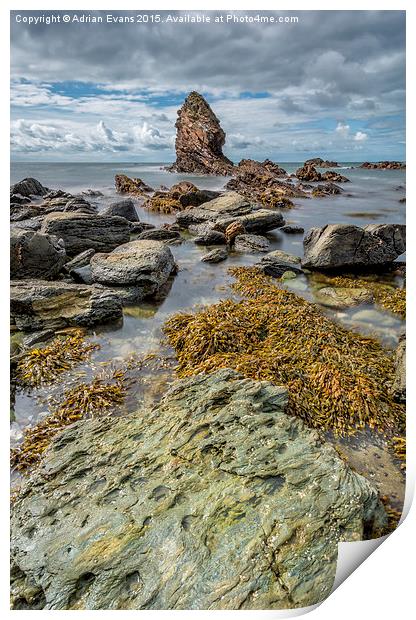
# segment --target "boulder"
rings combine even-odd
[[[19,281],[11,281],[11,319],[18,329],[24,331],[40,331],[46,329],[57,329],[69,326],[81,326],[88,327],[118,319],[122,316],[122,306],[119,297],[101,287],[80,285],[64,282],[49,282],[42,280],[29,280]]]
[[[91,260],[91,274],[94,281],[104,285],[121,286],[133,286],[140,290],[142,299],[156,293],[174,271],[176,267],[172,253],[168,246],[160,241],[150,240],[135,240],[120,246],[108,254],[95,254]]]
[[[309,230],[304,239],[304,257],[301,265],[310,269],[336,269],[350,267],[356,267],[363,268],[391,263],[405,251],[405,226],[391,224],[369,225],[363,228],[351,225],[341,224],[331,224],[320,228],[313,228]]]
[[[138,239],[141,240],[143,239],[163,241],[176,240],[181,238],[180,232],[166,228],[154,229],[146,230],[139,234]]]
[[[366,303],[372,303],[374,299],[373,293],[369,290],[363,287],[323,287],[318,290],[314,291],[315,300],[319,303],[325,306],[339,309],[346,308]]]
[[[90,215],[78,213],[51,213],[44,218],[41,228],[42,233],[53,234],[63,239],[68,256],[74,256],[88,249],[93,249],[99,252],[108,252],[120,245],[130,240],[130,228],[129,223],[125,218],[114,216],[108,216]]]
[[[178,116],[175,126],[177,130],[175,144],[176,162],[167,169],[176,172],[197,173],[223,175],[228,175],[232,173],[234,167],[232,162],[223,154],[222,149],[225,142],[225,133],[221,127],[218,119],[205,99],[198,93],[194,91],[187,96],[183,105],[178,111]]]
[[[282,214],[279,211],[271,209],[262,209],[259,204],[255,203],[235,192],[228,192],[218,198],[208,202],[197,208],[188,209],[177,215],[176,222],[180,228],[188,228],[192,225],[200,224],[207,222],[216,224],[216,228],[224,232],[231,223],[238,222],[243,226],[247,232],[261,232],[271,230],[279,227],[285,224]]]
[[[122,174],[115,175],[115,188],[117,192],[122,193],[126,193],[137,196],[141,197],[153,191],[153,188],[149,187],[145,182],[138,178],[131,178],[126,175]]]
[[[61,271],[66,259],[66,253],[63,241],[54,235],[45,234],[35,231],[20,229],[12,229],[10,241],[10,268],[11,278],[15,279],[28,278],[40,278],[47,279],[55,277]]]
[[[40,182],[33,178],[26,178],[14,184],[10,188],[10,197],[11,203],[15,202],[21,204],[32,198],[32,196],[37,196],[35,197],[43,196],[48,193],[48,188],[44,187]]]
[[[242,234],[236,236],[234,242],[234,250],[238,252],[251,253],[267,252],[271,243],[263,236],[251,234]]]
[[[135,205],[132,199],[126,199],[121,201],[113,202],[102,211],[100,213],[101,216],[116,216],[123,217],[131,222],[138,222],[139,220],[135,206]]]
[[[396,353],[395,361],[396,365],[395,377],[392,388],[392,392],[395,399],[399,402],[406,402],[406,339],[405,335],[400,338]]]
[[[224,233],[216,230],[208,230],[207,232],[194,238],[194,243],[197,245],[207,246],[216,245],[226,245],[227,241]]]
[[[228,253],[226,249],[224,248],[218,248],[209,252],[201,258],[202,263],[203,262],[212,263],[217,263],[227,259],[228,257]]]
[[[295,225],[285,225],[280,228],[280,231],[285,233],[288,234],[303,234],[305,229],[301,226]]]
[[[156,609],[175,610],[278,609],[304,607],[318,603],[330,594],[335,576],[339,543],[377,536],[388,520],[374,485],[347,465],[334,448],[294,416],[286,414],[287,390],[272,384],[245,379],[232,370],[224,369],[210,375],[203,374],[175,382],[156,408],[139,410],[132,416],[82,420],[56,435],[38,470],[23,482],[11,512],[12,605],[14,609],[90,610]]]
[[[95,253],[95,249],[89,249],[82,252],[69,261],[65,265],[65,271],[69,272],[73,269],[77,268],[84,267],[90,264],[90,260]]]

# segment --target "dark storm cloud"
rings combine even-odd
[[[299,17],[298,24],[106,24],[81,24],[29,25],[16,22],[12,15],[12,75],[47,81],[78,79],[108,84],[125,83],[137,88],[173,88],[181,91],[196,88],[217,91],[277,91],[316,81],[317,92],[333,97],[349,94],[372,96],[404,87],[404,12],[309,11],[290,13]],[[132,15],[136,12],[111,13],[116,16]],[[105,21],[107,12],[100,12]]]

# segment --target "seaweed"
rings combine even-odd
[[[91,417],[102,416],[108,413],[115,407],[123,403],[127,393],[127,382],[125,370],[114,369],[107,373],[97,375],[88,383],[81,383],[65,391],[61,402],[56,404],[55,408],[50,414],[35,425],[25,430],[22,443],[11,451],[11,465],[13,469],[23,472],[39,462],[54,436],[67,426],[85,417]]]
[[[182,377],[229,367],[250,378],[269,381],[278,385],[287,385],[289,392],[288,413],[300,417],[312,428],[333,431],[335,435],[349,435],[367,426],[389,432],[403,421],[404,407],[395,402],[388,391],[394,376],[394,357],[374,339],[349,332],[326,317],[317,306],[274,284],[272,279],[262,274],[258,269],[242,267],[229,270],[237,280],[231,287],[244,298],[240,301],[225,300],[192,314],[177,313],[165,323],[164,329],[168,342],[174,347],[178,361],[177,373]]]
[[[405,463],[406,459],[406,437],[402,436],[394,436],[391,441],[392,445],[395,455],[398,459],[402,461],[401,466],[401,470],[405,469],[406,465]]]
[[[35,348],[24,354],[18,361],[16,371],[16,379],[22,387],[35,388],[45,384],[49,384],[58,379],[61,374],[88,358],[91,352],[99,348],[100,345],[85,341],[81,330],[77,330],[76,332],[63,338],[59,337],[55,338],[48,346],[41,348]]]

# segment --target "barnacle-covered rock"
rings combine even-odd
[[[144,409],[127,418],[107,418],[79,421],[56,437],[38,470],[24,483],[11,511],[12,608],[79,609],[276,609],[301,607],[318,603],[330,593],[336,569],[338,543],[377,535],[386,522],[386,515],[373,484],[350,469],[334,449],[295,417],[286,415],[287,391],[283,387],[243,378],[233,370],[225,369],[176,382],[153,410]]]

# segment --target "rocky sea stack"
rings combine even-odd
[[[232,173],[234,167],[232,162],[223,154],[222,149],[225,142],[225,133],[221,127],[218,119],[207,102],[199,93],[192,91],[186,99],[183,105],[178,111],[178,118],[175,125],[177,130],[175,146],[176,152],[176,162],[168,169],[173,172],[198,173],[206,174],[227,175]]]

